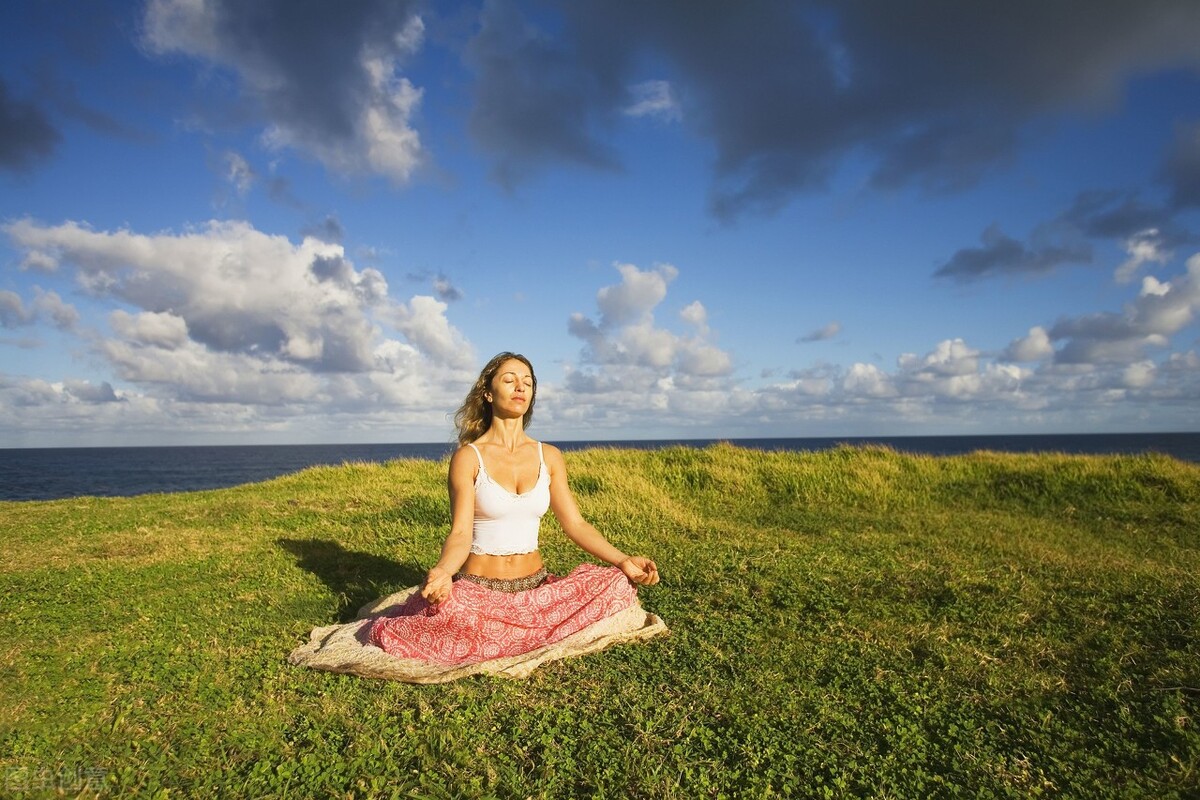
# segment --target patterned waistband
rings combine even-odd
[[[506,593],[515,593],[535,588],[547,581],[548,573],[544,567],[533,574],[519,578],[512,579],[492,578],[461,572],[454,576],[455,580],[467,580],[491,590]]]

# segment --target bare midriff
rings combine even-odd
[[[534,552],[509,555],[497,555],[470,553],[461,568],[461,572],[489,578],[508,579],[520,578],[533,574],[544,567],[539,550]]]

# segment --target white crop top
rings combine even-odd
[[[475,481],[475,499],[473,539],[470,551],[477,554],[508,555],[537,551],[540,520],[550,505],[550,475],[542,454],[542,443],[538,442],[539,474],[535,485],[527,491],[519,494],[508,491],[488,475],[479,450],[473,443],[469,445],[476,453],[479,463],[479,471]]]

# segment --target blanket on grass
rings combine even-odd
[[[410,615],[429,616],[429,608],[418,595],[419,587],[411,587],[369,603],[359,610],[356,621],[314,628],[308,642],[294,649],[287,660],[294,665],[367,677],[418,683],[441,683],[480,673],[516,678],[526,677],[541,664],[554,660],[598,651],[618,643],[644,640],[669,632],[661,617],[643,610],[635,595],[628,605],[556,640],[519,653],[502,655],[470,663],[440,663],[425,659],[398,657],[370,643],[372,626],[378,621]],[[450,603],[466,605],[474,613],[487,605],[488,595],[500,594],[465,583],[456,585]],[[559,585],[568,583],[570,575]]]

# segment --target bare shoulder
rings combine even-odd
[[[542,447],[543,459],[550,468],[552,473],[565,473],[566,468],[564,459],[561,450],[555,446],[551,444],[543,442]]]
[[[462,474],[473,476],[478,463],[478,459],[475,453],[469,445],[461,445],[454,453],[451,457],[449,465],[449,472],[451,476]]]

